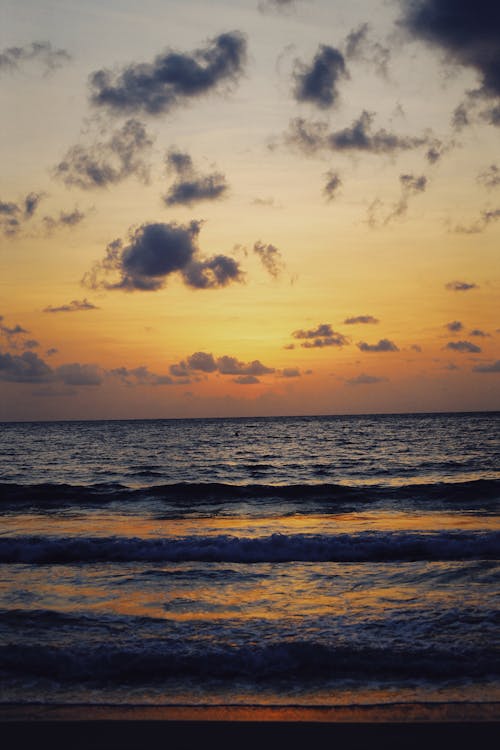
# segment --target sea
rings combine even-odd
[[[498,413],[474,413],[169,420],[0,423],[0,704],[5,705],[217,707],[325,707],[406,705],[484,707],[500,706],[499,618],[500,540],[500,417]]]

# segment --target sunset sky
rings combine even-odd
[[[0,18],[0,84],[2,108],[0,215],[0,420],[327,414],[500,409],[500,5],[484,0],[141,0],[3,0]]]

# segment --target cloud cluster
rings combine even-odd
[[[70,228],[74,227],[80,223],[86,218],[86,214],[78,209],[76,208],[72,211],[66,212],[60,211],[59,216],[55,218],[51,216],[44,216],[43,221],[44,225],[48,233],[50,233],[60,228]]]
[[[489,167],[483,170],[478,174],[477,178],[477,182],[483,185],[488,189],[492,189],[500,186],[500,171],[499,167],[495,164],[491,164]]]
[[[155,57],[152,63],[132,63],[117,73],[103,69],[94,72],[90,77],[90,98],[93,106],[105,108],[113,114],[128,114],[141,112],[151,115],[159,115],[170,111],[181,104],[220,88],[220,84],[232,82],[242,73],[246,58],[246,39],[239,31],[221,34],[209,41],[205,47],[188,54],[169,50]]]
[[[117,368],[110,370],[108,374],[117,378],[124,384],[129,386],[142,385],[151,385],[155,386],[172,385],[176,382],[168,375],[161,375],[151,372],[147,366],[140,366],[132,369],[124,367]]]
[[[360,315],[358,316],[353,316],[346,318],[343,322],[348,325],[361,324],[375,324],[379,323],[379,320],[373,316],[369,315]]]
[[[360,350],[364,352],[395,352],[399,351],[399,350],[395,343],[385,338],[380,340],[375,344],[369,344],[365,342],[359,342],[357,345]]]
[[[39,64],[44,72],[48,73],[62,66],[71,59],[71,55],[64,49],[54,49],[49,41],[45,41],[31,43],[23,47],[16,46],[7,48],[0,52],[0,73],[5,72],[13,72],[19,70],[24,64],[32,62]]]
[[[12,237],[18,234],[26,223],[32,219],[44,195],[43,193],[39,193],[31,192],[25,196],[25,198],[18,202],[0,200],[0,229],[6,237]]]
[[[461,321],[455,320],[457,321],[453,321],[446,324],[446,327],[448,331],[454,333],[462,331],[464,327]]]
[[[428,145],[432,140],[429,136],[413,136],[399,135],[382,128],[373,130],[374,113],[363,110],[360,116],[347,127],[329,133],[327,123],[319,121],[308,121],[303,118],[296,118],[291,121],[288,133],[285,136],[285,141],[290,145],[297,147],[307,153],[312,153],[322,150],[329,150],[334,152],[355,153],[391,154],[401,151],[414,149],[424,145]]]
[[[356,60],[366,63],[376,70],[378,74],[384,77],[388,77],[388,66],[390,59],[390,50],[376,41],[372,41],[370,34],[371,29],[369,23],[364,23],[350,32],[345,41],[345,57],[350,60]]]
[[[43,383],[60,382],[70,386],[100,385],[102,381],[102,371],[96,365],[75,363],[64,364],[56,368],[50,366],[34,352],[25,351],[20,355],[0,352],[0,380],[5,382],[26,383]]]
[[[461,281],[451,281],[453,282],[448,282],[445,286],[446,289],[450,291],[467,291],[479,288],[477,284],[469,282]]]
[[[456,111],[454,120],[457,127],[469,124],[471,110],[483,102],[493,102],[492,106],[481,111],[481,117],[494,125],[500,125],[500,107],[497,100],[500,95],[500,35],[498,31],[500,27],[500,5],[492,0],[399,0],[403,11],[398,23],[410,35],[444,52],[449,62],[474,69],[478,74],[480,81],[480,87],[469,93],[466,100]]]
[[[53,175],[61,180],[69,187],[76,187],[87,190],[106,187],[119,182],[132,175],[142,181],[147,181],[149,172],[144,156],[148,153],[153,143],[147,132],[143,123],[134,119],[128,119],[122,127],[113,132],[107,141],[97,141],[89,145],[76,144],[69,149],[62,161],[57,164],[53,171]]]
[[[296,60],[293,76],[295,81],[294,96],[298,102],[309,102],[323,109],[330,108],[337,104],[339,96],[338,85],[341,80],[349,77],[344,58],[341,52],[336,48],[326,45],[320,45],[314,58],[309,66]]]
[[[226,355],[216,358],[211,353],[201,352],[196,352],[183,360],[170,366],[170,374],[176,378],[188,378],[190,375],[200,373],[209,374],[217,372],[221,375],[231,375],[236,377],[233,382],[243,385],[259,383],[258,377],[263,375],[275,373],[275,369],[266,366],[258,360],[254,360],[246,363],[239,360],[235,357]]]
[[[254,243],[253,249],[254,253],[258,256],[262,264],[268,273],[275,279],[279,278],[285,268],[285,267],[280,250],[275,246],[271,244],[266,244],[260,241]]]
[[[474,372],[494,374],[500,374],[500,360],[496,360],[496,361],[490,364],[480,365],[476,365],[473,369]]]
[[[457,341],[455,342],[448,342],[445,348],[454,351],[461,353],[480,353],[482,348],[468,341]]]
[[[55,307],[50,305],[44,308],[43,312],[47,313],[51,313],[72,312],[93,310],[100,309],[85,298],[82,300],[72,300],[70,303]]]
[[[155,291],[164,287],[169,277],[176,273],[180,274],[186,285],[198,289],[220,288],[234,282],[242,282],[243,274],[238,262],[231,258],[221,254],[208,258],[201,257],[197,247],[197,239],[201,226],[201,222],[193,221],[188,225],[179,225],[175,223],[148,223],[129,231],[128,239],[125,243],[119,238],[108,245],[104,258],[96,263],[84,277],[81,283],[92,289]],[[109,281],[110,276],[115,278]]]
[[[338,347],[342,347],[350,344],[349,339],[342,334],[333,330],[330,324],[319,324],[315,329],[300,329],[292,332],[293,338],[302,341],[301,347],[306,348],[321,348],[333,346]]]
[[[220,199],[226,192],[228,188],[224,174],[216,171],[206,175],[199,174],[195,169],[189,154],[172,150],[166,156],[167,167],[177,175],[177,179],[172,185],[163,199],[167,206],[178,205],[191,205],[200,201]]]

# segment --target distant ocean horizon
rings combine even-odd
[[[186,706],[321,707],[410,705],[488,707],[500,701],[498,582],[500,578],[500,411],[402,414],[14,422],[0,423],[0,683],[0,701],[4,704]]]

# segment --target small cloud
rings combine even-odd
[[[221,34],[208,41],[206,46],[188,54],[169,50],[156,56],[152,63],[131,63],[118,72],[102,69],[92,73],[89,80],[91,103],[96,107],[104,108],[113,114],[120,115],[143,112],[149,115],[161,115],[204,95],[220,89],[221,85],[233,82],[242,74],[246,58],[246,39],[239,31]]]
[[[233,383],[234,382],[241,385],[251,385],[260,383],[259,379],[253,375],[243,375],[233,379]]]
[[[398,218],[406,214],[409,202],[411,196],[424,192],[427,186],[427,179],[424,175],[417,177],[411,174],[401,174],[399,177],[401,188],[401,196],[399,201],[394,206],[392,210],[385,219],[384,222],[386,224],[393,219]]]
[[[23,342],[23,348],[31,350],[39,347],[39,342],[36,340],[32,339],[28,339]]]
[[[469,333],[470,336],[477,337],[488,337],[491,335],[490,334],[480,329],[472,329]]]
[[[134,176],[142,182],[147,182],[149,170],[144,158],[151,148],[153,141],[147,133],[144,124],[134,119],[128,119],[120,129],[114,131],[107,141],[97,141],[87,146],[78,144],[70,148],[63,159],[53,170],[53,176],[63,181],[66,186],[87,190],[104,188],[121,182],[130,176]]]
[[[53,356],[58,353],[58,349],[53,347],[51,348],[49,348],[46,353],[46,356],[50,357]]]
[[[417,344],[414,344],[410,346],[410,349],[418,353],[420,353],[422,352],[422,348],[421,346]]]
[[[451,281],[453,282],[448,282],[445,286],[446,289],[450,291],[468,291],[473,289],[477,289],[479,288],[477,284],[463,281]]]
[[[353,316],[346,318],[343,322],[348,325],[361,324],[378,324],[379,320],[373,316],[369,315],[361,315],[357,316]]]
[[[65,49],[54,49],[49,41],[45,41],[31,43],[23,47],[16,46],[4,49],[0,53],[0,74],[4,72],[12,73],[18,71],[27,64],[32,63],[40,65],[44,73],[49,73],[61,67],[66,63],[71,60],[71,56]]]
[[[261,13],[274,12],[287,14],[295,11],[296,4],[302,0],[260,0],[257,7]]]
[[[276,207],[275,199],[273,197],[265,198],[257,198],[259,197],[252,199],[252,205],[254,205],[264,207]]]
[[[446,325],[447,330],[454,333],[462,331],[464,327],[462,323],[460,321],[456,320],[448,323]]]
[[[50,305],[44,308],[43,312],[48,313],[73,312],[93,310],[100,309],[95,305],[87,300],[87,297],[82,300],[73,300],[67,304],[55,307]]]
[[[267,271],[273,278],[278,279],[285,269],[285,267],[280,250],[275,246],[271,244],[266,244],[260,241],[254,242],[253,250],[259,258],[262,264]]]
[[[355,386],[362,385],[370,385],[377,384],[383,382],[387,382],[388,379],[384,377],[374,376],[363,373],[359,375],[350,379],[346,380],[347,385]]]
[[[271,374],[275,372],[274,368],[265,367],[258,359],[248,363],[242,362],[231,356],[223,356],[217,359],[217,367],[220,374],[225,375],[251,375],[258,376],[266,374]]]
[[[159,386],[168,385],[172,385],[177,382],[173,380],[169,375],[160,375],[153,373],[145,366],[141,366],[131,369],[124,367],[112,369],[108,374],[119,379],[124,384],[128,386],[147,385]]]
[[[343,55],[338,49],[327,45],[320,45],[311,65],[307,65],[297,60],[293,76],[295,81],[294,96],[298,102],[309,102],[323,109],[330,108],[337,104],[339,97],[338,84],[343,79],[349,78]]]
[[[302,329],[293,332],[292,336],[296,339],[305,341],[300,345],[304,348],[320,348],[333,346],[340,347],[350,344],[349,339],[342,334],[333,330],[330,324],[320,324],[314,329],[310,329],[306,330]]]
[[[225,176],[217,171],[206,175],[199,174],[194,168],[191,157],[186,153],[172,150],[167,153],[166,162],[169,170],[175,172],[178,178],[173,184],[163,199],[167,206],[178,205],[189,205],[206,200],[216,200],[222,197],[226,193],[228,188]]]
[[[359,342],[357,345],[360,350],[366,352],[395,352],[399,351],[398,347],[391,341],[387,339],[382,339],[376,344],[369,344],[365,342]]]
[[[462,353],[480,353],[482,348],[468,341],[458,341],[456,342],[448,342],[445,348]]]
[[[367,23],[363,23],[357,28],[352,30],[345,39],[345,57],[350,60],[354,60],[366,63],[384,78],[388,78],[388,67],[390,59],[390,49],[377,42],[370,39],[371,26]]]
[[[10,201],[0,201],[0,229],[6,237],[14,237],[24,228],[25,224],[33,218],[41,200],[45,197],[45,193],[39,193],[31,192],[18,202]]]
[[[500,185],[500,171],[499,167],[495,164],[491,164],[490,166],[479,173],[476,179],[478,183],[482,185],[488,189],[494,189]]]
[[[340,188],[342,184],[342,181],[338,173],[334,172],[330,170],[325,175],[327,181],[324,187],[323,192],[328,201],[330,201],[337,197]]]
[[[212,354],[201,352],[197,352],[187,358],[187,368],[193,370],[208,373],[214,372],[219,368]]]
[[[496,222],[500,219],[500,209],[488,209],[482,211],[479,219],[476,219],[471,225],[457,225],[451,230],[457,233],[466,234],[475,234],[482,233],[487,228],[489,224]]]
[[[299,369],[297,368],[284,368],[281,372],[281,377],[286,378],[293,378],[300,377],[301,374]]]
[[[19,355],[7,353],[0,353],[0,380],[8,382],[25,383],[43,383],[52,381],[54,378],[54,372],[35,352],[27,351]]]
[[[477,365],[473,367],[473,371],[476,372],[490,374],[500,374],[500,360],[496,360],[496,361],[490,364],[482,365]]]
[[[49,216],[44,216],[43,221],[47,231],[51,232],[59,228],[71,228],[79,224],[86,218],[86,214],[76,208],[72,211],[66,212],[61,211],[58,217],[56,218]]]

